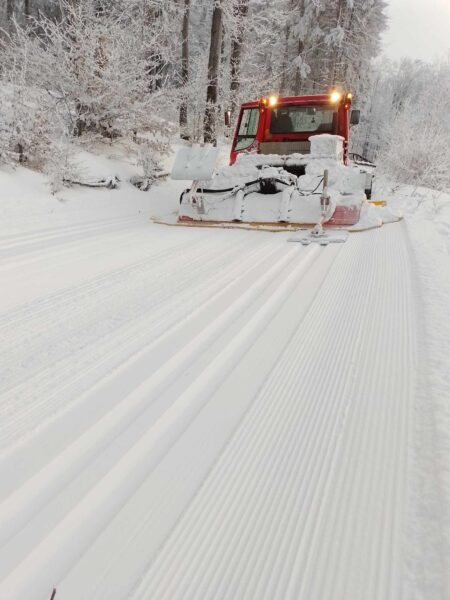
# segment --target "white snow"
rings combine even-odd
[[[219,149],[208,144],[202,147],[198,143],[191,146],[181,147],[177,154],[172,168],[171,175],[172,179],[177,180],[207,180],[212,177],[218,157]]]
[[[387,199],[387,208],[364,205],[361,223],[366,225],[405,218],[367,231],[351,232],[347,242],[323,248],[286,243],[292,234],[156,225],[151,218],[175,223],[180,193],[189,182],[160,181],[146,194],[127,182],[137,169],[111,148],[110,156],[79,155],[86,177],[120,177],[120,190],[73,188],[51,196],[43,176],[23,168],[0,170],[0,266],[2,293],[0,300],[0,598],[7,600],[48,600],[55,586],[56,600],[195,599],[201,598],[333,600],[393,598],[444,599],[450,586],[450,319],[450,195],[405,187],[392,193],[386,185],[375,190],[374,199]]]
[[[384,196],[392,207],[404,212],[409,241],[409,250],[415,260],[415,296],[422,306],[420,316],[420,345],[419,356],[421,367],[418,395],[419,400],[416,410],[416,427],[413,451],[416,490],[411,497],[409,509],[412,514],[410,531],[412,542],[408,547],[411,577],[407,595],[411,596],[420,589],[424,598],[446,598],[450,589],[450,344],[450,194],[427,189],[404,186],[392,191],[383,181],[375,191]],[[430,560],[427,567],[422,564],[424,547]]]
[[[331,159],[335,161],[342,162],[343,156],[343,148],[344,138],[341,136],[328,134],[312,135],[309,139],[311,146],[310,150],[313,157]]]

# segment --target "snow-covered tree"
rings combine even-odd
[[[374,83],[374,95],[366,125],[370,129],[366,134],[366,140],[372,140],[370,150],[382,170],[391,181],[426,186],[441,190],[448,189],[450,185],[450,118],[450,59],[431,64],[415,61],[404,60],[376,77]]]
[[[180,134],[182,138],[188,138],[188,99],[185,92],[189,82],[189,33],[190,11],[190,0],[183,0],[183,14],[182,29],[181,33],[182,37],[181,48],[181,84],[183,89],[179,111],[179,116]]]
[[[216,142],[215,117],[216,108],[218,96],[219,65],[222,41],[223,11],[221,0],[217,0],[213,8],[211,27],[210,45],[208,63],[207,86],[207,92],[204,125],[204,136],[205,142]]]
[[[68,137],[86,135],[112,139],[123,136],[139,140],[136,132],[145,133],[146,144],[156,155],[167,147],[167,134],[170,129],[161,117],[159,108],[164,104],[163,85],[171,47],[166,41],[167,29],[161,29],[161,20],[170,18],[166,12],[160,17],[147,10],[161,8],[162,1],[149,4],[140,0],[105,4],[90,0],[61,0],[62,18],[58,20],[45,16],[31,20],[24,27],[17,23],[11,36],[3,40],[0,47],[3,84],[9,87],[14,95],[29,100],[12,104],[14,115],[9,124],[9,149],[14,152],[20,142],[21,156],[31,160],[39,154],[39,162],[44,161],[47,136],[42,136],[40,147],[32,151],[34,131],[45,120],[49,138],[55,135],[55,145]],[[17,116],[21,106],[31,106],[21,112],[23,118],[19,128]]]
[[[183,136],[193,139],[212,139],[221,134],[223,109],[232,108],[234,113],[242,101],[272,93],[295,94],[323,93],[335,85],[351,89],[360,102],[368,97],[371,61],[379,49],[379,39],[385,25],[384,0],[207,0],[6,0],[0,20],[10,37],[4,35],[0,53],[2,82],[7,85],[19,81],[25,96],[27,88],[39,91],[39,103],[43,112],[53,111],[66,126],[68,135],[79,135],[80,141],[93,136],[112,139],[125,136],[140,139],[139,133],[146,133],[146,139],[156,138],[169,129],[168,122],[178,122]]]

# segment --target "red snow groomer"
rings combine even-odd
[[[274,96],[257,101],[244,103],[241,107],[230,156],[230,165],[234,164],[238,155],[243,152],[253,151],[266,155],[274,154],[278,155],[309,154],[311,150],[310,138],[315,135],[331,134],[343,137],[343,163],[348,164],[349,120],[352,124],[359,124],[359,110],[353,110],[349,114],[353,94],[334,91],[330,94],[279,98]],[[229,117],[229,112],[226,116],[226,122]]]
[[[333,226],[353,226],[359,221],[362,203],[370,196],[373,166],[368,163],[362,167],[349,159],[349,125],[359,123],[359,110],[351,110],[352,93],[334,91],[329,94],[280,98],[275,96],[245,103],[241,107],[232,145],[229,166],[216,170],[215,165],[219,150],[210,146],[194,146],[183,148],[177,157],[172,174],[175,179],[193,179],[193,185],[183,192],[180,200],[179,221],[186,224],[222,225],[232,223],[267,229],[297,228],[302,225]],[[226,123],[229,124],[230,114],[226,113]]]

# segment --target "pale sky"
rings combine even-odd
[[[405,56],[415,59],[431,60],[436,57],[441,57],[450,51],[450,0],[387,0],[388,4],[387,12],[389,19],[389,28],[383,37],[384,44],[383,49],[386,56],[396,59]]]

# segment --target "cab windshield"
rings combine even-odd
[[[271,109],[270,132],[276,134],[287,133],[308,133],[312,132],[327,133],[333,133],[333,117],[334,113],[333,109],[325,106],[288,106],[284,107],[279,107]]]

